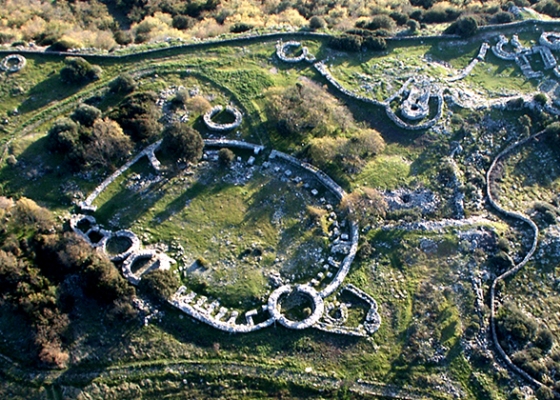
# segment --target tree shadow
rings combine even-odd
[[[53,74],[46,79],[42,81],[29,90],[27,94],[28,98],[20,105],[19,110],[22,113],[28,113],[39,109],[49,104],[66,98],[75,94],[85,87],[85,85],[68,84],[61,81],[59,74]]]

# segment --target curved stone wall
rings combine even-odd
[[[3,58],[0,64],[0,68],[5,71],[11,73],[19,71],[26,65],[26,59],[22,55],[16,54],[12,54]],[[16,62],[12,65],[9,65],[14,61]]]
[[[213,117],[224,109],[221,105],[217,105],[210,110],[204,114],[203,119],[204,123],[210,130],[220,132],[231,130],[236,128],[240,126],[242,122],[242,113],[236,108],[232,106],[226,106],[225,111],[233,115],[235,119],[234,122],[227,124],[220,124],[213,121],[212,120]]]

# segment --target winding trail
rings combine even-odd
[[[528,142],[545,134],[548,131],[544,130],[540,132],[512,144],[498,154],[493,161],[486,174],[486,190],[489,203],[500,213],[508,217],[522,221],[529,225],[533,233],[533,239],[531,247],[521,262],[502,274],[496,277],[491,284],[490,295],[490,321],[492,340],[496,349],[508,368],[512,371],[518,374],[531,383],[538,387],[545,386],[543,383],[533,378],[525,371],[514,364],[504,350],[500,344],[497,336],[496,325],[496,288],[498,283],[514,275],[527,264],[535,252],[538,242],[539,229],[535,223],[527,216],[519,212],[511,211],[504,209],[495,199],[491,190],[491,178],[495,168],[499,161],[515,149],[522,146]],[[558,393],[554,394],[558,397]]]

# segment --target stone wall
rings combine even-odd
[[[12,54],[3,58],[0,64],[0,69],[1,69],[7,72],[13,73],[21,70],[26,64],[26,59],[22,55],[16,54]],[[12,61],[16,61],[16,64],[10,65]]]
[[[83,210],[92,212],[96,211],[97,207],[92,205],[93,201],[112,183],[123,173],[127,170],[141,158],[147,155],[152,162],[152,155],[155,160],[154,152],[158,149],[161,144],[162,140],[160,140],[147,147],[126,163],[106,179],[82,202],[78,206]],[[157,168],[155,164],[154,169],[159,170],[160,165],[158,161]]]
[[[236,108],[232,106],[226,106],[225,111],[232,114],[235,118],[234,122],[227,124],[220,124],[211,120],[216,114],[220,113],[223,109],[222,105],[217,105],[210,110],[204,114],[203,119],[204,123],[210,130],[220,132],[228,131],[237,128],[241,125],[243,117],[241,112]]]
[[[516,212],[507,210],[500,206],[493,196],[491,188],[492,176],[494,170],[501,159],[513,150],[538,137],[544,134],[545,130],[536,134],[510,145],[496,156],[486,174],[486,190],[489,203],[500,213],[512,219],[523,221],[530,227],[533,237],[531,247],[523,259],[512,268],[495,278],[491,285],[490,294],[490,320],[492,339],[494,346],[505,363],[508,368],[536,386],[543,386],[543,384],[532,377],[526,372],[514,364],[503,349],[497,337],[496,322],[496,290],[498,283],[515,274],[526,265],[533,255],[537,247],[538,241],[539,230],[536,224],[528,217],[523,214]]]

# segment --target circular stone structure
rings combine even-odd
[[[22,69],[26,64],[26,58],[18,54],[11,54],[2,59],[0,63],[0,68],[5,71],[10,72],[16,72]]]
[[[242,122],[242,113],[236,108],[232,106],[226,106],[225,111],[233,115],[235,119],[234,122],[227,124],[222,124],[214,122],[212,118],[219,113],[224,109],[222,105],[217,105],[210,110],[204,114],[203,119],[205,124],[210,130],[217,131],[225,131],[234,129],[240,126]]]
[[[300,42],[295,41],[291,41],[285,42],[279,41],[276,46],[278,58],[285,62],[290,63],[297,63],[304,60],[311,62],[315,61],[315,57],[308,52],[308,47],[302,46]],[[288,56],[287,51],[291,48],[299,48],[300,46],[302,49],[302,54],[298,56]]]
[[[106,254],[110,259],[112,261],[122,261],[129,257],[132,254],[137,252],[140,248],[140,241],[136,235],[132,232],[127,230],[121,230],[106,236],[100,241],[99,246],[102,252]],[[123,251],[119,253],[115,254],[111,254],[108,252],[107,245],[110,240],[117,240],[119,239],[127,239],[130,243],[129,247]]]
[[[200,169],[193,173],[193,179],[222,185],[221,196],[228,190],[233,202],[254,196],[272,184],[275,190],[269,193],[266,202],[256,202],[257,206],[264,207],[267,224],[276,229],[288,229],[292,224],[301,228],[301,218],[299,212],[290,219],[290,211],[299,202],[306,205],[313,204],[330,212],[327,230],[321,230],[320,236],[302,234],[296,247],[279,257],[274,253],[283,247],[260,246],[258,241],[251,243],[251,234],[245,232],[251,225],[243,224],[243,232],[226,233],[223,244],[210,241],[206,244],[217,249],[217,260],[210,261],[211,268],[187,263],[194,257],[187,242],[183,243],[177,238],[171,253],[180,263],[177,270],[181,277],[196,273],[208,277],[209,289],[201,293],[189,290],[190,282],[186,282],[169,300],[171,304],[194,318],[218,329],[232,333],[245,333],[268,327],[277,321],[287,328],[300,330],[312,327],[330,332],[366,336],[364,329],[343,327],[347,313],[342,310],[340,320],[328,319],[321,323],[326,308],[324,300],[338,290],[346,276],[356,253],[359,234],[355,221],[343,219],[339,222],[335,206],[345,194],[342,188],[321,171],[286,154],[274,150],[267,156],[260,155],[262,147],[248,143],[222,139],[217,141],[205,140],[206,151]],[[111,232],[99,229],[104,235],[97,243],[89,243],[117,262],[122,262],[121,270],[125,278],[136,286],[145,273],[157,269],[167,270],[176,260],[160,250],[142,248],[141,241],[134,232],[125,230]],[[238,156],[235,167],[227,171],[219,181],[209,180],[212,169],[218,167],[218,152],[215,147],[252,149],[254,154],[245,160]],[[187,207],[164,222],[169,223],[180,221],[182,228],[195,215],[208,209],[220,210],[220,195],[209,198],[189,199]],[[98,227],[93,216],[74,215],[70,223],[75,231],[87,237],[79,228],[91,231],[91,225]],[[243,284],[235,286],[235,295],[246,294],[244,298],[229,298],[228,292],[219,292],[229,286],[229,278]],[[241,263],[242,268],[226,268],[232,275],[211,276],[222,267],[231,267],[239,257],[249,260]],[[94,192],[97,197],[115,178],[112,174]],[[255,185],[254,192],[238,189],[254,179]],[[281,205],[290,204],[290,208],[283,211],[273,207],[271,201],[276,201]],[[111,251],[108,255],[113,240],[123,241]],[[244,281],[251,278],[255,286],[245,287]],[[238,215],[229,213],[233,219],[229,223],[237,223]],[[305,257],[297,252],[303,248],[307,250]],[[250,204],[244,212],[251,212]],[[128,167],[138,160],[138,155]],[[139,156],[148,155],[144,150]],[[263,275],[253,276],[258,271]]]
[[[298,285],[294,287],[288,285],[284,285],[272,292],[268,300],[268,310],[272,317],[284,326],[288,328],[301,330],[312,326],[316,324],[322,316],[324,311],[324,301],[316,290],[307,285]],[[282,296],[291,294],[298,293],[307,296],[313,303],[313,311],[310,316],[300,321],[294,321],[289,319],[280,312],[279,307],[279,301]]]

